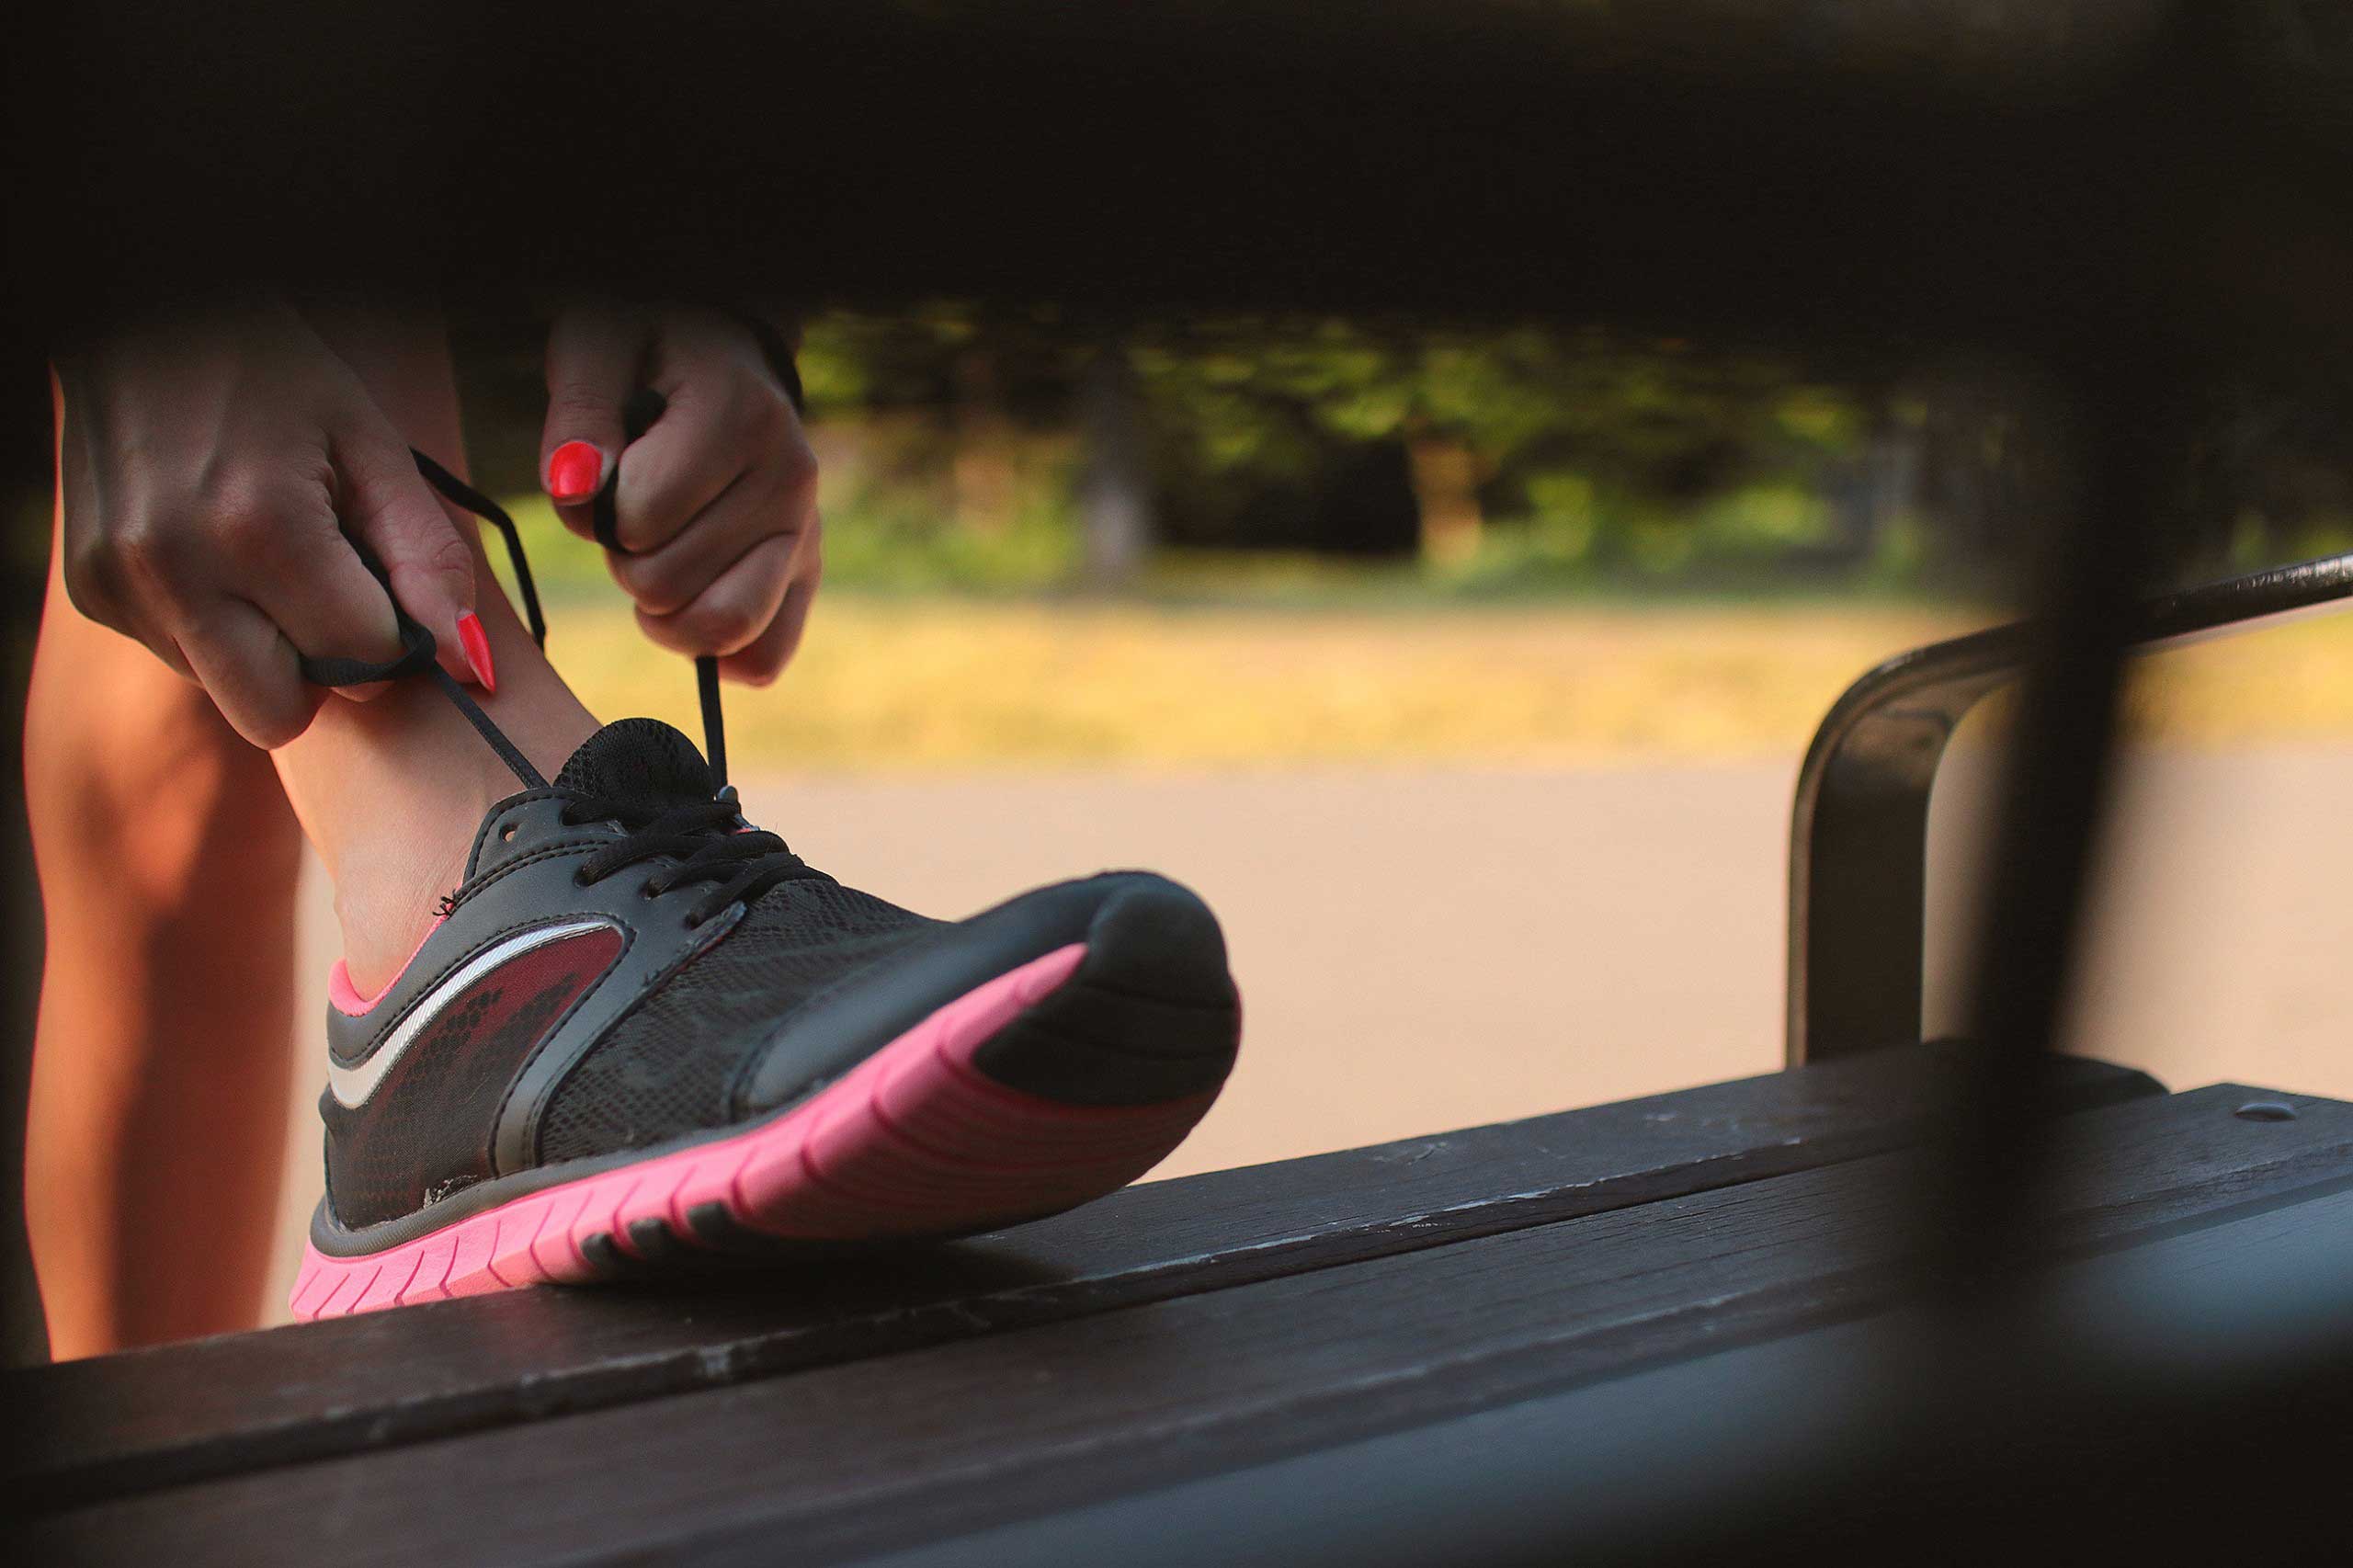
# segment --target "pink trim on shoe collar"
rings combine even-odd
[[[350,980],[346,961],[340,957],[332,963],[328,978],[328,994],[331,1006],[347,1017],[360,1017],[371,1010],[396,983],[446,916],[437,915],[406,959],[374,994],[362,997]]]

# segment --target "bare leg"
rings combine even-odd
[[[330,701],[307,734],[272,757],[244,744],[202,696],[137,646],[74,612],[54,565],[28,708],[28,792],[49,934],[28,1130],[28,1215],[56,1356],[61,1358],[249,1325],[256,1320],[280,1170],[292,997],[293,893],[301,833],[309,835],[333,878],[353,983],[369,990],[395,971],[429,924],[436,897],[453,886],[482,811],[518,785],[439,693],[419,684],[361,704]],[[438,324],[406,315],[339,310],[313,320],[414,444],[462,472],[456,393]],[[551,772],[595,723],[546,664],[484,567],[478,608],[494,653],[500,689],[484,705],[543,771]]]
[[[46,946],[28,1132],[27,1222],[58,1358],[252,1325],[257,1311],[281,1169],[294,989],[292,940],[300,833],[264,755],[237,737],[203,694],[138,645],[74,612],[54,562],[28,701],[27,801],[45,913]]]

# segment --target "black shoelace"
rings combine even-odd
[[[701,654],[694,659],[705,742],[705,756],[716,785],[723,793],[727,787],[724,728],[716,657]],[[620,540],[617,502],[618,462],[613,472],[599,488],[592,503],[592,532],[597,542],[609,552],[625,555],[631,553]],[[621,415],[627,439],[635,441],[659,419],[666,405],[662,395],[649,388],[639,388],[625,402]],[[792,403],[799,408],[801,401],[797,373],[790,381]],[[520,572],[519,541],[513,545]],[[506,530],[511,541],[516,538],[510,527]],[[789,355],[781,362],[790,369],[791,363]]]
[[[785,881],[826,878],[792,853],[780,835],[743,824],[733,788],[726,782],[722,715],[716,658],[705,654],[695,659],[707,756],[716,793],[710,801],[647,804],[565,789],[564,824],[612,821],[625,829],[623,836],[583,862],[574,878],[585,887],[633,863],[663,858],[676,862],[645,883],[648,897],[699,881],[715,888],[688,916],[688,926],[699,926],[739,901],[748,903]],[[457,680],[438,665],[437,639],[393,599],[402,653],[376,663],[343,657],[300,658],[301,674],[312,685],[345,687],[424,676],[432,680],[528,790],[547,790],[553,788]],[[421,451],[411,450],[420,472],[445,498],[495,528],[506,543],[529,630],[543,650],[546,624],[517,525],[504,509]],[[594,502],[595,532],[600,545],[620,551],[615,512],[616,472],[600,489]],[[659,415],[642,402],[633,403],[627,418],[632,437]],[[389,574],[364,544],[352,545],[390,595]]]
[[[731,790],[710,802],[688,801],[653,807],[579,793],[567,801],[560,816],[567,824],[601,820],[620,822],[626,835],[587,858],[575,872],[575,881],[585,888],[630,865],[650,859],[669,858],[676,862],[647,880],[642,892],[655,898],[676,887],[700,881],[716,885],[685,917],[688,927],[699,926],[739,901],[749,905],[776,885],[795,880],[830,880],[794,855],[778,834],[744,825]]]

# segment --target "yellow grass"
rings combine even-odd
[[[1795,754],[1829,700],[1861,669],[1901,648],[1968,629],[1960,614],[1830,607],[1599,608],[1587,606],[1311,611],[860,597],[838,593],[823,599],[799,662],[774,688],[730,693],[730,745],[741,766],[871,772],[1046,765],[1159,767],[1434,760],[1506,765],[1691,760]],[[2353,734],[2353,617],[2309,621],[2146,662],[2131,699],[2137,730],[2170,742],[2221,745]],[[600,715],[652,713],[696,733],[692,679],[685,662],[643,644],[620,607],[560,606],[551,651]]]

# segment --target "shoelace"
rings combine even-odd
[[[688,927],[698,926],[738,902],[752,903],[775,885],[797,880],[831,880],[793,854],[779,835],[743,825],[731,790],[714,801],[654,808],[583,794],[573,795],[560,814],[566,824],[600,820],[618,821],[627,831],[624,836],[586,859],[575,872],[575,881],[585,888],[632,863],[668,857],[676,862],[648,879],[641,891],[651,899],[688,882],[706,881],[717,884],[685,917]]]
[[[727,789],[724,730],[716,657],[705,654],[694,658],[705,744],[705,758],[722,792]],[[592,503],[592,532],[597,542],[609,552],[624,555],[631,553],[619,539],[617,498],[619,463],[599,488]],[[639,388],[625,401],[621,415],[626,438],[632,442],[646,432],[665,411],[666,404],[661,394],[649,388]],[[797,373],[790,381],[792,401],[797,408],[801,402]],[[780,362],[790,370],[792,362],[788,353]]]
[[[362,540],[347,540],[391,598],[402,653],[390,660],[373,662],[341,656],[300,656],[299,672],[307,683],[335,688],[424,676],[432,679],[527,789],[546,789],[548,782],[464,689],[438,662],[438,642],[431,631],[412,617],[392,594],[387,570]],[[544,649],[546,624],[517,526],[503,508],[455,476],[426,454],[412,448],[411,454],[422,476],[449,501],[495,527],[504,540],[523,604],[526,621],[536,643]]]
[[[739,900],[747,903],[785,881],[828,878],[793,854],[779,835],[743,824],[734,790],[725,778],[723,723],[716,659],[705,654],[695,659],[708,761],[716,790],[712,800],[654,806],[568,790],[560,820],[569,824],[608,820],[623,827],[625,835],[588,858],[574,874],[579,885],[588,886],[631,864],[660,858],[676,861],[644,884],[647,897],[698,881],[717,884],[686,918],[689,926],[699,926]],[[443,693],[529,790],[554,790],[468,692],[438,662],[438,641],[394,599],[393,608],[402,653],[378,663],[343,657],[301,657],[300,671],[306,682],[333,687],[426,676]],[[545,648],[546,623],[517,525],[502,507],[421,451],[411,449],[421,475],[448,500],[493,526],[503,538],[534,643]],[[620,550],[615,512],[616,474],[598,491],[593,507],[596,537],[607,549]],[[632,438],[659,415],[660,406],[634,400],[626,418]],[[356,539],[353,547],[390,596],[389,574],[369,550]]]

